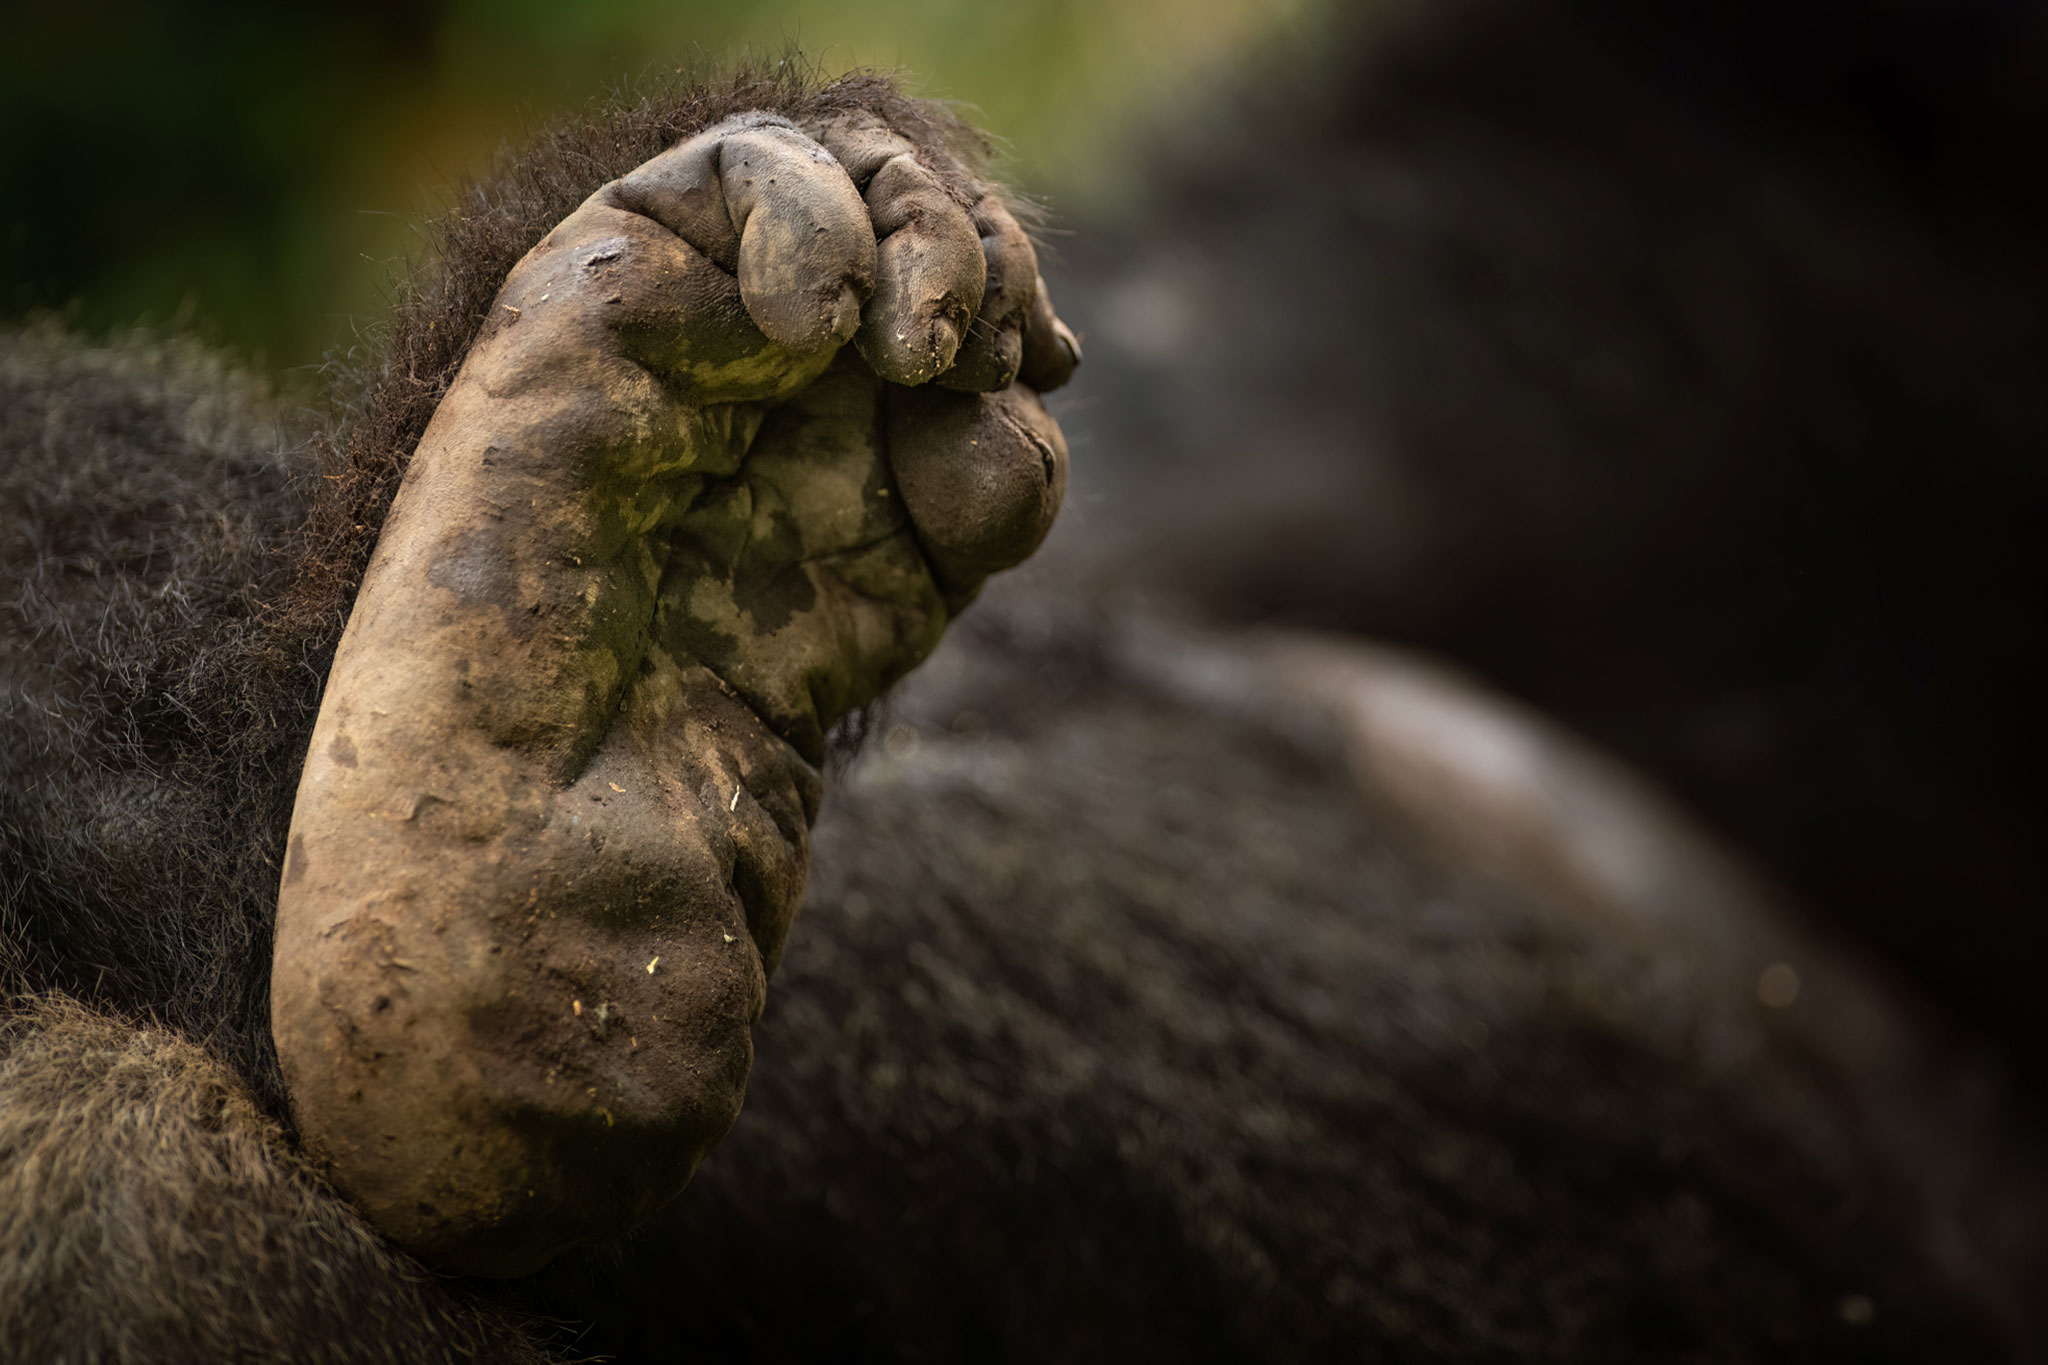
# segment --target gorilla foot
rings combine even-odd
[[[1027,556],[1046,531],[1064,488],[1065,446],[1032,392],[1065,382],[1077,353],[1044,299],[1029,241],[994,196],[961,195],[880,121],[843,117],[809,128],[751,115],[708,129],[595,193],[519,262],[421,442],[383,530],[334,664],[298,793],[279,900],[272,1024],[301,1139],[334,1181],[390,1238],[439,1266],[472,1274],[525,1274],[564,1248],[627,1230],[674,1196],[737,1116],[752,1058],[750,1029],[802,893],[827,729],[920,661],[987,574]]]

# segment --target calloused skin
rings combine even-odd
[[[278,906],[272,1029],[301,1138],[339,1187],[393,1240],[443,1269],[496,1276],[529,1273],[564,1248],[624,1232],[674,1197],[738,1115],[752,1056],[750,1031],[803,890],[827,730],[920,661],[987,574],[1026,557],[1048,529],[1064,487],[1066,448],[1036,395],[1065,381],[1079,353],[1046,301],[1029,242],[996,197],[960,203],[902,136],[859,116],[808,128],[753,114],[711,128],[596,192],[517,265],[408,467],[337,654],[298,793]]]

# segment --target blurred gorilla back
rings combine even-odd
[[[2036,1087],[2047,1078],[2048,998],[2036,984],[2048,937],[2048,861],[2043,857],[2041,528],[2048,491],[2048,203],[2038,161],[2048,133],[2048,10],[2019,0],[1630,4],[1615,0],[1440,5],[1344,46],[1321,83],[1263,80],[1133,220],[1079,235],[1055,281],[1087,335],[1096,405],[1072,416],[1080,481],[1066,536],[1077,579],[1175,593],[1228,620],[1286,620],[1371,633],[1449,654],[1648,768],[1768,864],[1808,901],[2005,1046]]]

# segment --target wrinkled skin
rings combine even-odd
[[[278,909],[272,1024],[299,1134],[337,1186],[397,1243],[441,1267],[478,1274],[528,1273],[562,1249],[631,1228],[675,1195],[737,1116],[752,1059],[750,1031],[802,894],[827,731],[923,659],[987,574],[1023,559],[1044,536],[1064,488],[1066,448],[1035,394],[1064,382],[1079,354],[1046,302],[1028,239],[994,196],[963,205],[904,138],[857,117],[809,130],[756,114],[713,127],[596,192],[519,263],[420,444],[370,565],[334,664],[298,793]]]

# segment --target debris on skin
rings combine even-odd
[[[650,975],[654,974],[661,957],[657,955],[647,963],[645,971]]]
[[[572,1009],[574,1014],[579,1017],[583,1014],[583,1006],[581,1000],[572,1000]]]

